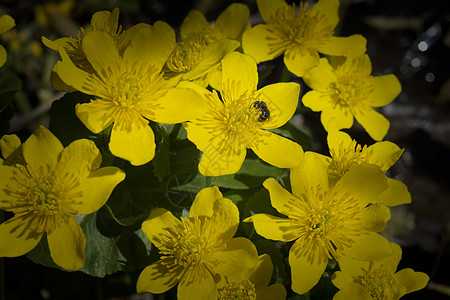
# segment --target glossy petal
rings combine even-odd
[[[392,251],[393,251],[392,255],[390,255],[383,259],[372,262],[371,263],[375,269],[378,268],[384,268],[384,269],[393,273],[397,270],[397,267],[401,261],[402,253],[401,247],[397,244],[393,242],[391,242]]]
[[[13,134],[9,135],[3,135],[0,140],[0,145],[1,153],[2,155],[5,159],[11,155],[20,148],[22,143],[21,143],[20,139],[17,135]]]
[[[338,11],[339,7],[339,1],[337,0],[319,0],[311,9],[311,15],[315,15],[312,13],[316,11],[322,15],[324,15],[326,19],[328,24],[334,29],[337,25],[339,21]]]
[[[181,279],[178,287],[177,298],[181,300],[185,300],[196,299],[202,300],[217,299],[217,291],[214,280],[211,274],[207,268],[202,264],[198,264],[197,266],[188,269]]]
[[[94,142],[90,140],[84,139],[74,141],[62,151],[58,167],[60,174],[73,174],[73,178],[78,178],[82,180],[88,176],[92,169],[96,169],[99,168],[102,160],[102,157]]]
[[[46,128],[41,125],[25,142],[22,147],[23,153],[24,158],[27,163],[27,168],[37,172],[41,166],[42,167],[46,168],[49,166],[56,166],[57,162],[57,158],[64,148],[60,141]]]
[[[250,217],[245,219],[244,222],[253,222],[256,232],[260,235],[267,239],[270,239],[276,241],[284,241],[286,242],[294,240],[298,237],[296,226],[290,219],[286,218],[281,218],[266,214],[256,214]]]
[[[198,94],[196,90],[185,87],[178,87],[167,90],[165,94],[156,101],[161,105],[161,109],[154,109],[151,116],[144,116],[156,122],[168,124],[174,124],[202,117],[207,111],[207,106],[205,98]]]
[[[62,60],[57,62],[52,71],[52,77],[51,77],[53,86],[58,89],[65,90],[67,86],[71,88],[82,92],[88,94],[93,94],[93,89],[91,88],[89,83],[92,81],[93,77],[92,75],[76,67],[71,60],[66,52],[63,48],[59,48],[60,50],[59,52],[61,56]]]
[[[195,33],[201,32],[204,28],[208,28],[211,27],[211,26],[206,19],[204,15],[201,11],[195,10],[191,10],[188,14],[184,19],[180,29],[180,35],[182,40],[187,39],[190,34]]]
[[[5,15],[0,16],[0,34],[7,32],[15,26],[15,21],[10,15],[4,14]]]
[[[343,129],[350,128],[353,124],[353,116],[348,109],[342,109],[338,107],[334,108],[329,107],[322,111],[321,118],[321,122],[327,131]]]
[[[332,107],[331,106],[332,101],[331,99],[327,93],[324,93],[313,90],[311,90],[306,93],[302,98],[302,103],[307,107],[317,112],[327,110]]]
[[[319,92],[327,92],[329,87],[330,83],[335,82],[337,79],[333,69],[326,58],[320,58],[319,63],[317,66],[309,70],[303,77],[306,84],[312,89]]]
[[[358,34],[355,34],[348,37],[335,37],[337,36],[328,37],[324,42],[320,44],[318,48],[320,53],[335,56],[358,56],[366,52],[366,45],[367,41],[363,36]]]
[[[104,167],[91,172],[87,178],[82,181],[82,185],[76,190],[81,192],[83,197],[72,206],[76,209],[79,214],[89,214],[98,210],[105,204],[116,185],[125,179],[125,173],[117,167],[110,166]]]
[[[198,167],[201,174],[205,176],[218,176],[232,174],[236,173],[241,167],[246,155],[246,150],[244,149],[238,153],[231,154],[227,155],[220,151],[217,145],[215,139],[205,149]]]
[[[12,166],[6,165],[0,165],[0,209],[7,210],[7,211],[11,210],[11,200],[14,204],[17,200],[17,198],[10,194],[9,190],[20,190],[22,187],[20,183],[17,183],[15,179],[16,175],[16,168]]]
[[[74,217],[68,219],[68,223],[62,223],[50,233],[47,233],[48,244],[51,256],[54,262],[65,269],[70,270],[78,270],[82,268],[85,262],[85,255],[84,255],[86,244],[86,238],[80,226]]]
[[[333,149],[336,151],[341,147],[346,148],[351,145],[352,139],[347,133],[341,131],[335,130],[328,132],[327,139],[327,143],[329,147],[329,149]]]
[[[96,134],[102,131],[112,124],[115,120],[115,109],[114,104],[110,101],[105,100],[101,99],[93,100],[89,103],[77,104],[75,108],[76,113],[78,117],[89,130]]]
[[[138,293],[148,292],[158,294],[163,293],[167,291],[173,287],[178,283],[178,278],[179,274],[174,272],[169,271],[166,266],[161,263],[163,261],[159,260],[158,261],[146,267],[141,273],[138,278],[136,288]]]
[[[341,290],[337,292],[333,298],[333,300],[346,300],[350,299],[367,300],[373,300],[372,296],[368,293],[362,285],[355,283],[350,283],[350,284],[346,286]]]
[[[399,148],[398,146],[391,142],[387,141],[381,141],[383,142],[378,142],[368,147],[369,154],[368,157],[368,163],[375,164],[381,167],[381,169],[385,172],[399,159],[402,154],[404,150]]]
[[[219,32],[225,37],[233,39],[238,39],[243,30],[246,26],[250,13],[249,9],[246,5],[239,3],[234,3],[230,5],[220,14],[215,23],[215,28]]]
[[[116,156],[128,160],[133,165],[142,165],[153,159],[155,152],[155,143],[153,131],[146,120],[140,116],[136,116],[137,120],[129,122],[122,120],[117,120],[114,124],[111,134],[109,146],[111,153]]]
[[[354,242],[350,248],[344,248],[344,255],[360,260],[377,260],[382,259],[392,254],[392,248],[389,241],[384,237],[376,233],[365,233],[358,236],[351,237]]]
[[[1,45],[0,46],[0,67],[1,67],[6,63],[7,57],[7,53],[5,48]]]
[[[370,81],[369,84],[371,84],[373,88],[372,92],[368,97],[367,104],[373,107],[380,107],[386,105],[391,102],[400,94],[401,90],[401,85],[399,81],[395,75],[391,74],[390,75],[378,76],[374,77],[370,77]]]
[[[23,218],[14,217],[0,224],[0,257],[15,257],[23,255],[27,253],[33,249],[38,243],[42,237],[42,234],[31,233],[28,229],[29,225],[29,222],[23,222]]]
[[[224,197],[220,191],[217,186],[213,186],[209,187],[200,190],[197,194],[190,208],[189,215],[190,218],[197,216],[202,216],[211,217],[214,213],[214,206],[215,202]]]
[[[82,42],[82,49],[87,59],[100,77],[102,77],[109,72],[108,67],[116,66],[119,61],[119,51],[117,47],[115,42],[110,34],[105,32],[96,31],[92,31],[87,33]],[[99,47],[101,47],[102,51],[98,51]]]
[[[327,265],[327,259],[319,257],[312,262],[306,258],[309,255],[299,256],[297,249],[297,243],[294,243],[290,250],[289,255],[289,264],[291,268],[292,284],[292,290],[299,294],[304,294],[307,292],[317,284],[325,270]]]
[[[395,280],[396,279],[400,286],[402,286],[406,288],[406,292],[404,293],[409,293],[425,288],[430,278],[427,274],[420,272],[413,272],[415,271],[409,268],[406,268],[401,270],[394,275]],[[404,295],[400,295],[400,297],[402,296]]]
[[[265,102],[270,112],[270,118],[264,122],[262,128],[267,129],[271,129],[280,127],[290,120],[293,115],[294,114],[299,102],[300,85],[293,82],[287,82],[285,83],[278,83],[267,85],[259,90],[260,100]]]
[[[231,200],[224,198],[218,198],[214,203],[214,213],[210,220],[211,223],[217,235],[217,240],[221,240],[224,242],[230,241],[235,234],[238,228],[239,224],[239,211],[237,207]]]
[[[259,157],[266,162],[279,168],[292,168],[296,167],[300,164],[303,155],[303,151],[302,147],[298,144],[286,138],[274,133],[270,132],[265,132],[265,134],[259,136],[259,142],[251,148],[255,153]]]
[[[231,96],[231,99],[238,98],[246,92],[256,91],[258,82],[257,64],[254,58],[250,56],[236,52],[232,52],[225,57],[222,61],[222,91]]]
[[[275,34],[270,26],[265,24],[259,24],[252,28],[247,30],[243,33],[242,42],[242,46],[244,53],[248,54],[254,57],[258,63],[261,62],[271,60],[281,55],[285,51],[285,47],[280,47],[281,39]]]
[[[346,194],[350,197],[353,197],[359,201],[361,209],[365,207],[369,204],[373,202],[373,199],[383,192],[387,187],[386,178],[381,170],[378,166],[365,164],[363,165],[353,165],[350,169],[336,184],[334,188],[337,193],[337,197]]]
[[[145,234],[150,241],[159,249],[162,245],[161,241],[163,236],[168,233],[171,227],[176,226],[180,226],[182,225],[181,221],[174,216],[171,212],[163,208],[159,208],[152,211],[150,215],[142,224],[142,229]]]
[[[285,288],[281,283],[278,283],[259,289],[256,290],[256,299],[261,300],[285,300],[287,296],[287,293]]]
[[[311,152],[306,152],[302,161],[299,167],[292,169],[291,168],[290,179],[292,191],[294,195],[299,196],[304,193],[312,187],[320,186],[323,193],[327,192],[329,188],[328,176],[326,168],[321,161]]]
[[[271,258],[268,254],[263,254],[258,257],[258,261],[252,273],[248,278],[249,280],[254,286],[256,290],[262,289],[268,286],[271,280],[274,267],[273,266]]]
[[[374,232],[380,232],[384,230],[387,222],[388,222],[391,216],[389,208],[382,204],[377,203],[369,206],[363,209],[361,216],[362,228],[369,231]]]
[[[403,204],[407,204],[411,203],[411,195],[406,185],[400,181],[391,178],[387,178],[388,188],[375,198],[373,202],[376,203],[380,203],[391,207]]]
[[[119,12],[119,8],[115,7],[112,11],[113,12],[107,11],[99,11],[93,14],[91,20],[91,27],[96,29],[103,28],[117,29],[118,25]]]
[[[285,189],[273,178],[268,178],[263,182],[264,187],[268,190],[270,194],[270,198],[272,206],[279,212],[284,215],[289,216],[295,214],[296,207],[301,207],[301,203],[300,203],[299,199],[294,196]]]
[[[353,283],[353,278],[351,274],[346,270],[345,272],[341,271],[337,271],[333,273],[332,278],[332,282],[337,288],[342,289],[346,286],[351,283]],[[340,268],[343,269],[343,267],[340,261]],[[363,269],[359,268],[361,271],[361,277],[362,275],[362,270]],[[342,259],[346,258],[347,257],[343,257]]]
[[[283,0],[257,0],[258,9],[264,21],[267,23],[270,21],[270,18],[278,9],[283,8],[287,8],[288,4]]]
[[[371,108],[368,108],[364,110],[355,110],[355,117],[357,120],[364,128],[367,132],[374,140],[378,141],[382,140],[385,136],[389,128],[390,124],[388,120],[381,114]]]
[[[292,73],[299,77],[303,77],[308,71],[315,67],[319,65],[319,54],[315,51],[301,45],[297,45],[287,49],[284,56],[284,62],[288,70]]]

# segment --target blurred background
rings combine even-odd
[[[402,92],[394,102],[382,108],[382,112],[392,123],[386,139],[395,143],[405,150],[401,158],[390,170],[388,175],[404,182],[412,194],[412,204],[391,208],[392,217],[384,234],[403,247],[403,257],[398,269],[409,267],[428,274],[432,280],[426,289],[407,295],[402,299],[450,299],[450,68],[450,0],[341,0],[341,23],[336,30],[338,35],[345,36],[357,33],[367,37],[367,52],[373,63],[373,75],[396,74],[402,85]],[[16,133],[24,140],[41,124],[48,125],[51,103],[62,96],[61,92],[54,91],[49,81],[51,69],[59,58],[55,51],[46,48],[41,42],[42,35],[52,40],[64,36],[76,36],[81,25],[88,24],[93,13],[100,10],[112,10],[115,6],[120,8],[120,23],[125,29],[139,22],[153,23],[158,20],[167,21],[176,31],[191,8],[201,10],[211,22],[232,2],[241,2],[247,4],[251,11],[250,22],[254,25],[262,21],[257,12],[256,1],[195,0],[116,0],[46,1],[0,0],[0,14],[9,14],[16,20],[16,28],[0,36],[0,42],[8,51],[8,60],[6,67],[14,71],[22,80],[22,89],[16,94],[10,111],[15,114],[10,123],[9,133]],[[80,272],[69,273],[36,265],[24,257],[4,259],[6,299],[154,299],[149,295],[135,295],[135,283],[140,270],[132,273],[119,272],[101,279],[88,276]],[[301,128],[310,135],[314,151],[327,154],[326,134],[320,123],[319,114],[307,111],[298,118]],[[374,143],[360,127],[356,126],[348,132],[362,144]],[[272,62],[282,67],[282,59]],[[300,78],[291,77],[292,81],[302,82]],[[273,77],[279,75],[275,67]],[[304,86],[302,94],[309,89]]]

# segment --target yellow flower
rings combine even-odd
[[[306,152],[297,172],[290,175],[292,194],[285,190],[272,177],[266,180],[263,185],[269,190],[272,206],[288,218],[281,218],[266,214],[256,214],[244,220],[244,222],[253,222],[257,233],[268,239],[287,242],[296,240],[289,251],[289,263],[291,268],[292,282],[292,288],[296,293],[303,294],[310,290],[320,279],[327,265],[328,260],[333,258],[338,261],[344,255],[364,260],[380,259],[392,253],[390,243],[383,237],[376,233],[383,228],[390,217],[389,209],[383,205],[375,204],[368,206],[376,196],[386,189],[385,177],[380,168],[372,165],[354,165],[333,187],[329,186],[328,177],[325,166],[310,152]]]
[[[148,124],[148,120],[163,123],[179,123],[201,116],[207,109],[204,99],[192,89],[186,88],[175,88],[162,78],[161,68],[175,45],[175,34],[172,28],[164,22],[157,21],[153,26],[143,27],[134,34],[125,50],[121,52],[115,40],[109,33],[101,31],[93,31],[86,34],[82,41],[81,48],[87,60],[96,72],[90,73],[77,67],[61,46],[59,49],[62,59],[55,65],[54,70],[65,83],[88,95],[97,96],[89,103],[76,105],[76,114],[88,129],[95,133],[99,133],[113,123],[109,147],[112,154],[129,161],[134,165],[141,165],[147,163],[154,157],[155,149],[154,133]]]
[[[245,269],[254,267],[257,262],[254,246],[247,238],[233,238],[239,224],[239,210],[229,199],[224,199],[218,188],[214,186],[200,191],[192,204],[188,218],[177,219],[170,211],[162,208],[154,210],[142,225],[142,229],[151,242],[158,248],[161,255],[161,259],[146,267],[139,276],[137,284],[137,292],[141,293],[147,291],[153,293],[162,293],[172,288],[178,283],[178,299],[217,299],[217,290],[213,275],[229,276],[236,275]]]
[[[268,286],[272,277],[273,265],[270,256],[266,254],[258,256],[258,262],[256,266],[250,269],[245,269],[241,274],[237,274],[234,276],[222,277],[220,281],[217,284],[219,293],[217,299],[220,300],[239,299],[258,300],[282,300],[286,299],[286,289],[282,284],[278,283]]]
[[[317,153],[313,153],[327,166],[327,171],[329,179],[330,185],[336,184],[344,174],[348,172],[353,165],[358,164],[371,164],[379,166],[384,173],[402,156],[403,150],[393,143],[388,141],[377,142],[369,146],[361,146],[347,134],[342,131],[329,131],[327,140],[331,158]],[[411,203],[411,196],[405,184],[397,180],[391,178],[387,178],[388,188],[375,199],[373,203],[381,203],[388,206],[394,206],[402,204]],[[298,171],[294,169],[290,172],[294,173]]]
[[[292,116],[297,106],[300,87],[297,83],[280,83],[272,84],[257,90],[258,77],[256,61],[252,57],[233,51],[222,60],[221,100],[216,91],[210,92],[206,91],[209,104],[209,111],[203,117],[184,124],[189,138],[203,154],[199,166],[200,172],[206,176],[216,176],[235,173],[239,170],[246,156],[247,148],[251,149],[264,161],[281,168],[288,168],[297,166],[303,151],[300,145],[267,130],[277,128],[286,123]]]
[[[370,59],[366,54],[358,57],[344,59],[340,57],[332,58],[330,64],[326,58],[321,58],[319,66],[313,69],[303,77],[307,85],[314,89],[304,95],[302,100],[304,105],[315,111],[321,111],[321,122],[326,130],[348,128],[353,125],[353,116],[360,123],[373,139],[379,141],[383,139],[389,128],[389,122],[384,116],[377,112],[374,108],[383,106],[393,101],[401,90],[401,85],[394,74],[375,77],[371,76],[372,69]]]
[[[319,64],[319,53],[337,56],[355,56],[363,54],[366,50],[366,39],[360,35],[353,35],[349,37],[339,37],[333,36],[335,28],[339,21],[338,14],[339,0],[320,0],[310,8],[307,2],[301,2],[298,8],[293,5],[289,5],[283,0],[257,0],[259,11],[266,24],[261,24],[244,32],[242,44],[244,52],[253,56],[259,62],[273,59],[284,53],[284,62],[288,70],[296,75],[301,77],[310,69]]]
[[[0,165],[0,209],[13,212],[15,216],[0,224],[0,257],[15,257],[25,254],[34,248],[46,232],[51,256],[54,262],[65,269],[78,270],[84,265],[84,251],[86,244],[86,239],[76,219],[76,214],[89,214],[100,209],[107,200],[115,186],[125,178],[124,172],[115,167],[109,167],[99,168],[101,161],[101,155],[93,142],[85,139],[75,141],[65,148],[55,136],[47,129],[41,126],[21,146],[19,139],[13,136],[4,136],[0,143],[3,156],[7,160],[12,157],[22,156],[20,160],[25,164],[5,165]]]
[[[2,15],[0,18],[0,34],[2,34],[8,31],[14,27],[15,26],[15,22],[13,18],[11,16],[7,15]],[[0,68],[4,65],[6,61],[7,55],[5,48],[1,45],[0,46]]]
[[[365,262],[352,259],[348,257],[344,257],[339,261],[340,270],[334,273],[332,277],[333,284],[341,290],[332,298],[336,300],[353,299],[370,300],[374,299],[379,300],[397,300],[407,294],[422,289],[427,285],[429,278],[425,273],[417,272],[409,268],[396,272],[402,253],[400,246],[394,243],[391,243],[393,254],[381,260],[369,262]]]

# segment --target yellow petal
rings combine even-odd
[[[331,280],[335,286],[341,289],[345,287],[350,282],[354,281],[354,278],[362,278],[365,272],[365,270],[369,270],[372,263],[374,262],[370,261],[365,261],[357,260],[349,256],[344,255],[339,258],[339,265],[341,272],[336,272],[336,279],[334,275]]]
[[[392,251],[393,251],[392,255],[390,255],[383,259],[372,262],[370,263],[372,264],[374,269],[381,268],[392,273],[393,275],[397,269],[397,267],[401,260],[402,252],[401,247],[395,243],[391,242]]]
[[[233,3],[226,8],[218,17],[215,23],[215,29],[223,36],[227,38],[235,39],[237,40],[242,33],[247,24],[248,19],[250,14],[249,8],[245,5],[240,3]]]
[[[307,258],[308,254],[301,256],[298,253],[303,251],[297,251],[297,243],[294,243],[290,250],[289,255],[289,264],[291,269],[292,285],[292,290],[299,294],[304,294],[307,292],[317,284],[325,270],[327,265],[327,259],[322,257],[317,257],[319,253],[315,253],[316,259],[312,262]]]
[[[350,283],[350,284],[346,286],[341,290],[337,292],[333,298],[333,300],[346,300],[350,299],[367,300],[373,300],[372,296],[367,292],[363,286],[357,283]]]
[[[115,120],[113,102],[101,99],[96,100],[92,100],[88,103],[78,104],[75,106],[75,110],[78,117],[88,129],[97,134],[105,129],[112,124]]]
[[[97,30],[101,28],[105,30],[105,31],[110,28],[113,33],[117,30],[118,24],[119,12],[119,8],[115,7],[112,12],[108,11],[99,11],[95,13],[94,13],[91,19],[91,29],[95,29]]]
[[[328,110],[331,108],[332,100],[327,93],[324,93],[313,90],[311,90],[306,93],[302,98],[302,103],[307,107],[317,112],[321,111]]]
[[[257,3],[258,9],[264,21],[267,23],[270,21],[270,18],[278,9],[283,8],[287,8],[288,4],[283,0],[257,0]]]
[[[373,87],[372,93],[369,94],[367,101],[368,105],[375,107],[380,107],[388,104],[394,100],[401,92],[401,85],[399,81],[395,75],[391,74],[389,75],[370,77],[369,84]]]
[[[6,63],[7,57],[7,53],[5,48],[1,45],[0,46],[0,67],[1,67]]]
[[[405,294],[409,293],[425,288],[428,283],[429,279],[430,279],[428,275],[422,272],[414,272],[414,269],[406,268],[408,269],[403,269],[396,273],[394,277],[397,281],[399,285],[406,288]],[[400,298],[404,295],[399,295]]]
[[[403,204],[407,204],[411,203],[411,195],[406,185],[400,181],[391,178],[387,178],[388,188],[375,198],[373,202],[376,203],[380,203],[391,207]]]
[[[25,142],[22,147],[23,149],[23,154],[24,158],[27,163],[27,168],[37,172],[42,165],[46,168],[49,166],[57,166],[57,159],[59,155],[64,149],[61,143],[46,127],[40,126]]]
[[[186,84],[185,87],[178,87],[167,90],[163,97],[158,98],[157,103],[160,104],[161,109],[152,109],[152,116],[145,116],[156,122],[170,124],[179,123],[199,118],[203,116],[207,111],[207,106],[206,99],[193,88],[188,88]]]
[[[385,136],[390,126],[389,122],[384,116],[373,109],[368,107],[367,109],[363,110],[355,110],[355,117],[358,122],[362,125],[367,132],[374,140],[378,141],[382,140]]]
[[[259,136],[258,143],[251,148],[255,153],[259,157],[266,162],[277,167],[282,168],[292,168],[296,167],[300,164],[303,155],[303,151],[302,147],[298,144],[286,138],[274,133],[270,132],[265,132],[265,134]]]
[[[355,34],[348,37],[340,37],[332,36],[325,39],[323,41],[318,47],[319,52],[325,54],[335,56],[348,56],[352,57],[362,55],[366,50],[366,45],[367,41],[363,36],[358,34]]]
[[[351,274],[345,269],[344,268],[341,264],[339,266],[341,270],[343,269],[346,271],[337,271],[333,273],[332,278],[332,282],[337,288],[342,289],[347,285],[353,282],[353,278]],[[362,270],[363,269],[359,268],[361,271],[361,276],[363,275]]]
[[[15,204],[18,199],[7,190],[18,190],[22,189],[22,185],[15,180],[17,170],[16,167],[11,166],[7,165],[0,165],[0,209],[11,211],[11,204]]]
[[[111,153],[116,156],[129,161],[133,165],[142,165],[153,159],[155,152],[155,146],[154,134],[151,128],[148,124],[148,121],[139,116],[135,116],[137,120],[131,120],[128,122],[125,120],[117,120],[114,124],[111,134],[109,146]]]
[[[261,300],[285,300],[287,296],[287,293],[285,288],[281,283],[277,283],[270,286],[259,289],[256,290],[256,299]]]
[[[173,287],[178,283],[178,279],[179,274],[177,272],[169,271],[165,265],[164,265],[160,259],[158,261],[146,267],[141,273],[138,278],[136,288],[138,293],[148,292],[158,294],[163,293],[167,291]]]
[[[85,256],[86,238],[81,228],[74,217],[68,219],[68,223],[62,223],[50,233],[47,233],[48,244],[51,256],[54,262],[65,269],[70,270],[78,270],[82,268],[85,262]]]
[[[326,18],[328,25],[329,25],[334,29],[337,25],[339,21],[338,11],[339,7],[339,1],[337,0],[319,0],[311,9],[311,15],[315,15],[315,13],[318,13],[322,15]]]
[[[0,145],[1,153],[3,157],[6,160],[7,164],[14,164],[16,163],[25,164],[22,151],[22,145],[20,139],[17,135],[11,134],[13,135],[4,135],[0,140]]]
[[[217,145],[217,141],[219,138],[214,139],[204,150],[201,160],[199,164],[199,170],[202,175],[207,176],[218,176],[232,174],[236,173],[241,167],[246,155],[246,150],[244,149],[238,153],[223,153]]]
[[[201,32],[206,28],[210,28],[211,26],[206,19],[204,15],[201,11],[195,10],[191,10],[188,14],[184,19],[181,26],[180,31],[180,35],[182,40],[186,39],[191,34]]]
[[[197,299],[202,300],[217,299],[217,289],[213,278],[211,274],[207,268],[202,264],[197,265],[188,269],[181,279],[178,287],[177,298],[180,300],[184,300]]]
[[[90,87],[90,83],[93,79],[92,75],[76,67],[73,63],[64,49],[60,47],[59,50],[62,60],[57,62],[52,71],[59,76],[53,78],[60,80],[65,84],[77,90],[87,94],[92,94],[93,92],[92,88]],[[56,83],[57,87],[65,88],[63,85],[57,81]],[[53,85],[55,83],[52,81]]]
[[[270,118],[263,124],[262,128],[267,129],[271,129],[280,127],[290,120],[293,115],[294,114],[299,102],[300,85],[293,82],[287,82],[285,83],[278,83],[267,85],[259,90],[260,100],[265,102],[270,112]]]
[[[306,152],[302,161],[299,167],[291,169],[290,178],[291,185],[292,191],[294,195],[299,196],[307,191],[312,187],[320,186],[323,193],[327,193],[329,186],[327,171],[321,160],[316,157],[312,152]]]
[[[364,260],[366,261],[383,259],[393,253],[392,248],[389,241],[384,237],[379,234],[375,233],[371,233],[367,232],[351,238],[354,242],[350,248],[344,248],[343,254],[359,260]],[[339,261],[339,257],[337,260]]]
[[[213,186],[209,187],[200,190],[196,196],[190,208],[189,217],[202,216],[211,217],[214,213],[214,206],[215,202],[224,197],[220,191],[217,186]]]
[[[236,52],[232,52],[225,57],[222,61],[222,91],[231,97],[231,99],[238,98],[248,92],[256,91],[258,82],[257,64],[254,58],[250,56]]]
[[[168,232],[171,233],[170,228],[174,226],[181,226],[181,221],[174,216],[171,212],[163,208],[159,208],[152,211],[148,218],[142,223],[142,229],[145,234],[150,241],[158,248],[162,247],[162,243],[161,243],[163,236],[167,235]]]
[[[271,60],[281,55],[285,50],[285,48],[279,45],[283,42],[276,34],[275,36],[273,29],[268,25],[263,24],[259,24],[252,28],[247,30],[243,33],[242,42],[243,52],[254,57],[258,63],[261,62]]]
[[[346,133],[341,131],[335,130],[333,130],[328,133],[327,139],[327,143],[329,147],[330,150],[338,151],[340,147],[344,148],[344,149],[349,147],[352,141],[352,138]]]
[[[319,63],[317,66],[309,70],[303,77],[305,82],[311,89],[322,92],[327,92],[330,84],[337,81],[337,79],[333,69],[326,58],[320,58]]]
[[[85,139],[80,139],[73,142],[62,151],[60,160],[59,161],[58,169],[61,173],[59,174],[73,174],[74,177],[82,180],[87,177],[92,169],[96,169],[100,166],[102,158],[100,153],[93,141]]]
[[[244,222],[253,222],[256,232],[260,235],[267,239],[270,239],[276,241],[284,241],[286,242],[294,240],[298,238],[297,230],[297,226],[290,219],[286,218],[281,218],[266,214],[256,214],[250,217],[245,219]]]
[[[268,254],[263,254],[258,257],[258,261],[252,273],[248,276],[249,281],[253,284],[256,290],[258,290],[267,287],[271,280],[272,275],[273,271],[273,266],[271,258]]]
[[[79,214],[89,214],[98,210],[105,204],[116,185],[125,179],[125,173],[117,167],[107,166],[109,167],[104,167],[91,172],[87,178],[82,181],[80,187],[76,190],[82,192],[83,197],[72,206],[77,210]]]
[[[384,230],[387,222],[388,222],[391,216],[389,208],[382,204],[376,203],[364,208],[361,214],[361,218],[362,228],[369,231],[374,232],[380,232]]]
[[[7,32],[15,26],[15,21],[10,15],[4,14],[5,15],[0,16],[0,34]]]
[[[239,211],[237,207],[231,200],[224,198],[218,198],[214,203],[214,213],[211,218],[210,221],[217,235],[218,235],[217,239],[226,242],[232,239],[236,232],[238,228],[239,224]]]
[[[296,213],[296,208],[301,206],[299,199],[294,196],[286,190],[273,178],[268,178],[263,183],[264,187],[268,190],[270,194],[270,198],[272,206],[279,212],[284,215],[288,216],[292,215]]]
[[[14,217],[0,224],[0,257],[15,257],[23,255],[30,251],[37,245],[41,238],[43,234],[37,234],[28,230],[29,222],[24,222],[23,218]]]
[[[299,77],[303,77],[308,71],[315,67],[319,65],[319,54],[314,50],[308,48],[301,45],[297,45],[286,50],[284,57],[284,62],[288,70],[292,73]]]
[[[337,105],[334,109],[330,106],[323,110],[321,117],[321,122],[327,131],[343,129],[350,128],[353,124],[353,116],[351,112],[347,109],[338,107]]]
[[[396,144],[388,141],[381,141],[383,142],[378,142],[368,147],[368,163],[374,164],[380,166],[383,171],[386,172],[400,157],[404,150],[399,148]]]
[[[119,51],[114,40],[110,34],[106,32],[92,31],[87,33],[82,42],[82,50],[85,55],[87,59],[100,77],[104,77],[106,73],[107,74],[111,72],[111,68],[113,68],[113,73],[119,61]],[[101,51],[98,49],[101,48]]]

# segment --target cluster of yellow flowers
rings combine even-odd
[[[90,102],[75,105],[76,115],[90,131],[96,134],[112,126],[108,148],[112,154],[137,166],[150,162],[155,156],[155,135],[148,121],[166,124],[182,123],[188,138],[203,153],[197,169],[203,176],[215,176],[233,174],[239,171],[250,148],[261,160],[276,167],[290,169],[290,192],[273,178],[266,179],[263,185],[269,192],[272,205],[280,215],[257,213],[240,220],[238,207],[214,186],[200,190],[190,208],[189,216],[178,218],[164,208],[156,208],[142,224],[142,230],[154,246],[159,249],[161,259],[144,268],[137,282],[137,292],[163,293],[178,285],[178,299],[286,299],[286,288],[280,283],[270,284],[273,268],[270,255],[260,254],[250,239],[234,236],[241,222],[252,222],[257,233],[270,241],[291,242],[289,257],[292,290],[299,294],[307,293],[320,281],[330,259],[338,262],[339,270],[332,275],[332,282],[339,290],[333,299],[398,299],[408,293],[424,288],[429,279],[426,274],[407,269],[396,272],[401,256],[401,248],[380,235],[390,217],[389,207],[412,202],[410,195],[403,182],[387,177],[385,173],[404,151],[390,141],[383,141],[389,127],[387,119],[374,109],[390,103],[401,91],[400,83],[394,75],[371,77],[371,62],[366,53],[366,40],[363,36],[338,37],[333,34],[338,21],[339,0],[320,0],[315,4],[288,5],[284,0],[257,0],[258,9],[265,23],[253,27],[248,23],[249,8],[242,4],[233,4],[220,14],[213,27],[200,11],[191,11],[183,21],[178,42],[174,31],[166,22],[158,21],[151,25],[141,23],[125,30],[118,24],[119,9],[94,13],[89,28],[82,28],[76,38],[66,37],[52,41],[44,37],[43,44],[59,53],[61,60],[54,66],[51,79],[55,90],[78,91],[93,97]],[[79,270],[84,264],[86,239],[76,219],[78,214],[89,214],[101,208],[117,184],[124,180],[126,173],[114,166],[101,167],[102,158],[94,143],[88,139],[76,140],[66,147],[46,128],[41,127],[22,144],[16,135],[4,135],[0,141],[0,148],[4,159],[0,163],[0,208],[15,215],[0,225],[0,257],[20,256],[34,248],[45,233],[52,258],[57,265],[70,270]],[[302,78],[311,89],[301,99],[304,105],[321,114],[321,121],[328,134],[329,157],[313,152],[304,152],[300,145],[271,131],[284,125],[291,119],[298,105],[300,85],[294,82],[281,82],[258,88],[258,63],[276,58],[283,54],[285,66],[292,73]],[[341,130],[352,126],[354,117],[376,142],[370,146],[362,146]],[[0,33],[12,26],[4,24],[0,18]],[[0,64],[5,60],[4,49],[0,48]]]

